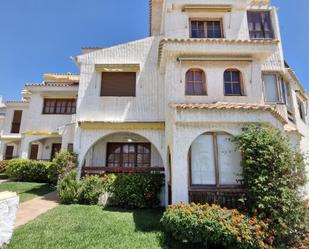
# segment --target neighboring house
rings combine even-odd
[[[230,139],[241,132],[242,127],[250,123],[267,123],[284,131],[293,145],[307,154],[309,149],[308,106],[308,97],[293,71],[284,60],[276,8],[266,0],[151,0],[151,10],[150,37],[140,40],[104,49],[88,48],[74,59],[80,69],[80,77],[73,75],[45,75],[42,84],[26,84],[21,102],[6,102],[6,119],[1,135],[2,144],[0,154],[4,158],[16,157],[49,160],[60,150],[74,150],[79,156],[79,172],[105,172],[164,171],[166,178],[164,204],[170,203],[207,200],[212,201],[220,195],[223,199],[231,201],[242,191],[239,177],[241,156]]]

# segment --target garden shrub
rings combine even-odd
[[[87,176],[80,182],[80,186],[78,190],[78,202],[81,204],[87,204],[94,205],[98,204],[98,202],[100,195],[104,192],[106,192],[106,185],[104,180],[103,177],[97,176],[93,175],[95,176]]]
[[[166,233],[182,243],[199,244],[206,248],[211,248],[215,246],[221,246],[227,249],[254,249],[271,248],[272,240],[272,235],[268,233],[268,226],[267,222],[261,221],[254,217],[252,218],[244,215],[235,210],[228,210],[217,205],[199,205],[192,203],[194,204],[179,204],[169,207],[162,217],[161,222]]]
[[[279,130],[266,126],[251,125],[243,129],[243,133],[235,139],[243,156],[242,166],[243,170],[244,186],[247,190],[248,196],[246,201],[248,210],[251,214],[256,215],[262,219],[267,218],[271,220],[270,225],[275,234],[275,244],[277,248],[290,248],[301,241],[304,233],[305,225],[305,206],[300,193],[300,188],[306,184],[305,169],[305,165],[303,157],[300,153],[291,149],[287,139]]]
[[[39,161],[30,160],[26,159],[16,159],[8,161],[8,163],[6,169],[6,174],[11,178],[18,181],[25,182],[34,182],[49,183],[48,172],[48,171],[50,164],[49,162]]]
[[[67,204],[79,203],[80,204],[98,204],[100,195],[104,193],[108,194],[108,199],[107,201],[110,205],[129,208],[139,208],[154,207],[160,205],[160,195],[163,182],[163,176],[159,174],[145,174],[115,175],[113,174],[101,176],[86,176],[79,181],[76,178],[76,170],[67,174],[60,180],[59,189],[59,197],[61,202]]]
[[[77,156],[75,153],[62,151],[63,152],[58,153],[56,157],[55,157],[50,165],[48,173],[48,176],[50,180],[53,184],[57,184],[58,180],[62,178],[65,175],[72,170],[77,168],[78,160],[77,161]]]
[[[58,196],[61,203],[66,204],[73,204],[78,203],[78,192],[80,185],[79,181],[77,181],[77,174],[76,170],[72,170],[72,171],[63,176],[63,178],[59,181],[58,192]]]
[[[9,161],[7,160],[3,160],[1,161],[0,162],[0,173],[4,173],[5,172]]]
[[[129,208],[148,208],[158,206],[160,203],[160,195],[164,180],[163,175],[159,174],[143,173],[145,174],[131,174],[127,175],[121,174],[117,176],[113,184],[112,197],[111,195],[110,201],[112,205]]]

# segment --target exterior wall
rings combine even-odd
[[[104,138],[96,143],[95,145],[90,148],[86,156],[85,161],[85,165],[88,166],[106,166],[106,155],[107,143],[127,143],[129,138],[138,143],[146,143],[150,142],[146,139],[140,136],[134,135],[136,134],[126,133],[120,133],[118,134],[113,134]],[[164,167],[163,162],[159,153],[156,148],[152,143],[151,145],[151,166],[155,166]]]
[[[2,135],[7,135],[11,134],[11,129],[13,118],[14,112],[15,110],[19,110],[23,111],[22,116],[20,131],[20,133],[24,131],[25,131],[28,109],[28,104],[22,103],[24,104],[17,103],[15,104],[11,104],[7,105],[5,114],[5,118],[1,132]]]
[[[166,37],[179,38],[190,38],[190,26],[189,19],[194,18],[198,19],[213,18],[219,18],[223,20],[223,25],[224,37],[228,39],[248,39],[249,35],[247,29],[246,2],[247,1],[238,1],[226,0],[222,0],[219,4],[232,4],[234,8],[231,13],[221,12],[196,12],[182,11],[183,5],[188,4],[201,4],[205,5],[210,4],[217,4],[215,1],[195,0],[191,1],[185,0],[167,0],[164,33]]]
[[[177,62],[176,58],[171,58],[169,62],[167,63],[166,68],[165,80],[167,88],[166,98],[168,103],[204,103],[223,102],[246,103],[250,103],[263,104],[264,102],[262,81],[261,74],[261,64],[259,61],[249,62],[193,62]],[[185,76],[187,71],[192,68],[196,68],[201,69],[205,72],[206,78],[207,96],[185,96]],[[224,96],[224,83],[223,76],[225,69],[239,69],[242,74],[244,91],[244,96]]]
[[[31,95],[31,99],[29,105],[28,112],[25,122],[23,122],[23,131],[44,131],[57,132],[59,127],[63,126],[72,122],[72,115],[62,115],[56,114],[58,115],[43,114],[44,97],[55,97],[59,98],[68,97],[75,97],[77,92],[69,92],[65,95],[59,91],[58,93],[52,92],[34,93]]]
[[[164,114],[163,105],[164,101],[163,82],[157,69],[158,45],[159,40],[154,38],[148,38],[142,40],[90,53],[78,57],[78,62],[81,63],[81,77],[80,81],[77,119],[84,121],[158,121],[164,120]],[[131,64],[129,63],[140,64],[140,70],[137,74],[136,93],[136,97],[100,97],[101,77],[101,73],[95,70],[95,64]]]

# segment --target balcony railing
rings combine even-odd
[[[223,207],[232,208],[239,208],[244,205],[238,200],[246,196],[245,191],[243,188],[190,188],[189,191],[189,201],[191,202],[205,204],[205,203],[212,204],[217,204]]]
[[[86,166],[82,167],[82,176],[87,175],[103,175],[109,173],[125,174],[136,173],[151,173],[155,172],[164,173],[164,167],[116,167],[112,166],[108,167],[104,166]]]

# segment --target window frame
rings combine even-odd
[[[230,68],[226,69],[223,73],[223,90],[224,96],[228,97],[235,96],[233,97],[241,96],[245,96],[244,89],[244,83],[242,71],[236,68]],[[225,78],[224,76],[226,71],[231,71],[231,72],[235,71],[239,72],[240,86],[240,94],[226,94],[226,90],[225,85],[226,85]],[[232,82],[232,86],[234,83],[235,82]]]
[[[223,39],[225,38],[224,27],[224,22],[223,18],[189,18],[189,38],[194,39]],[[206,26],[205,23],[208,24],[206,23],[209,22],[220,22],[220,27],[221,37],[219,38],[211,38],[207,37],[207,25]],[[192,22],[195,22],[193,21],[200,22],[204,22],[204,26],[205,37],[193,37],[192,34]]]
[[[208,95],[207,86],[207,78],[206,74],[204,70],[200,68],[190,68],[186,71],[185,76],[185,96],[193,97],[202,96],[206,96]],[[198,72],[199,70],[202,74],[202,94],[196,94],[194,90],[194,94],[188,94],[187,91],[187,86],[188,82],[187,77],[188,73],[193,72]],[[194,87],[196,83],[193,80],[193,82]]]
[[[247,23],[249,38],[251,40],[272,40],[276,39],[276,36],[274,27],[272,11],[270,10],[250,10],[250,9],[246,11],[247,19]],[[249,17],[248,13],[251,13],[249,12],[253,13],[257,13],[259,14],[259,18],[262,29],[261,31],[263,34],[263,38],[251,38],[249,26]],[[265,32],[264,25],[262,21],[261,14],[264,13],[269,13],[271,34],[272,34],[272,38],[266,38],[265,36]]]
[[[42,114],[45,115],[72,115],[76,114],[77,104],[77,99],[75,98],[44,98],[43,103],[43,107]],[[65,107],[64,105],[65,111],[63,112],[61,111],[63,107],[61,104],[60,106],[57,104],[62,102],[63,104],[65,101]],[[49,101],[54,101],[54,105],[49,105],[47,108],[47,102]],[[72,110],[69,113],[68,110],[69,108]],[[59,109],[57,108],[60,108],[60,112],[56,111]],[[47,112],[46,110],[48,107],[49,111]],[[53,108],[53,110],[51,113],[51,108]],[[71,103],[71,105],[69,106],[69,103]],[[73,103],[75,103],[73,106],[72,102]]]
[[[115,167],[124,168],[122,167],[132,168],[151,167],[151,156],[152,152],[151,147],[151,143],[143,142],[137,142],[133,143],[127,142],[108,142],[106,145],[106,163],[105,163],[107,167]],[[135,157],[134,166],[124,166],[123,163],[123,155],[128,155],[128,161],[129,159],[129,155],[134,153]],[[119,154],[119,166],[111,165],[109,165],[109,162],[108,157],[112,154]],[[141,166],[138,166],[138,165],[137,161],[138,155],[149,155],[149,159],[147,163],[143,163],[145,162],[143,161]],[[111,146],[112,145],[120,146],[120,152],[118,153],[109,153],[109,146]],[[135,147],[134,152],[123,153],[123,148],[125,145],[132,146],[132,145]],[[138,151],[138,147],[140,144],[149,150],[149,153],[139,153]],[[126,163],[130,164],[130,160]],[[115,161],[112,163],[115,164]],[[144,159],[145,158],[141,159],[144,160]],[[147,165],[149,166],[144,166]]]
[[[279,72],[262,72],[262,80],[263,88],[264,102],[270,104],[284,104],[283,97],[282,83],[283,79]],[[276,86],[278,97],[278,101],[267,101],[266,96],[266,88],[264,79],[264,75],[275,75],[276,77]]]
[[[302,100],[300,96],[296,96],[297,102],[297,107],[300,119],[305,123],[306,123],[306,119],[307,113],[306,105],[305,101]]]
[[[189,184],[190,188],[195,189],[193,188],[212,189],[238,189],[242,187],[242,183],[238,184],[220,184],[220,170],[219,159],[219,155],[218,150],[219,152],[218,143],[218,138],[216,138],[220,135],[228,135],[232,137],[235,137],[227,132],[220,131],[216,132],[207,132],[200,135],[212,135],[214,153],[215,171],[215,185],[211,184],[193,184],[192,179],[192,143],[189,150],[188,162],[189,166],[189,175],[188,173],[189,179]]]

